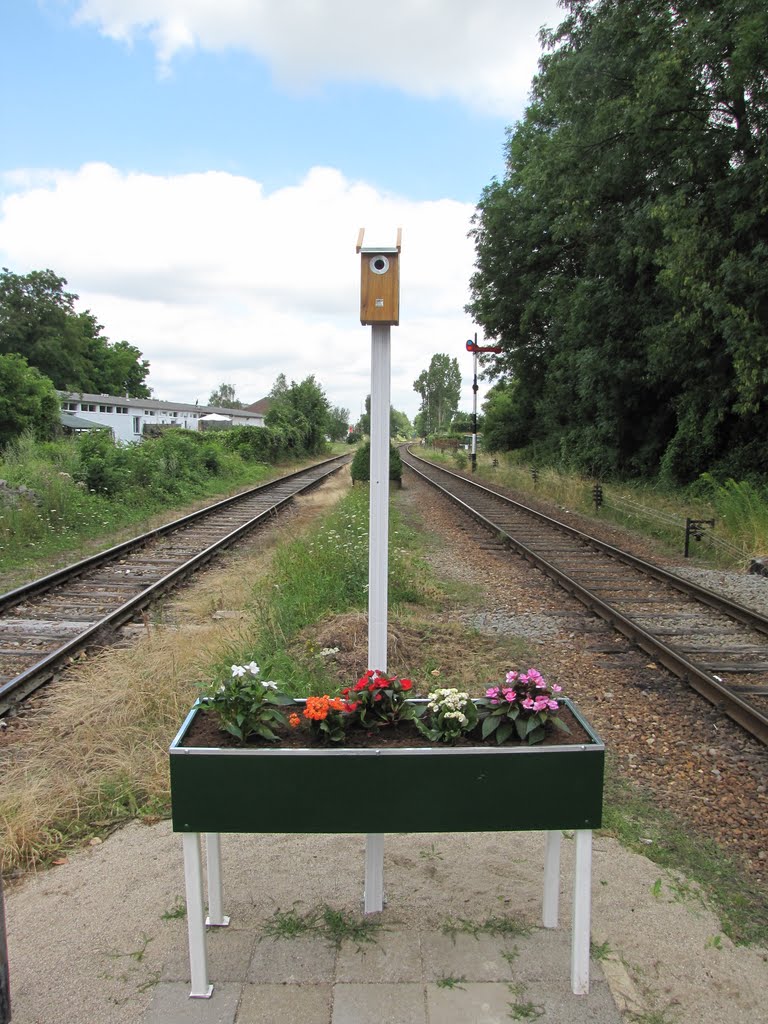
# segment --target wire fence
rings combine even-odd
[[[735,560],[746,562],[752,557],[743,548],[717,536],[714,531],[714,521],[703,521],[664,510],[651,508],[627,497],[614,494],[604,499],[605,504],[609,504],[627,517],[640,519],[661,524],[668,530],[675,531],[679,530],[684,538],[686,553],[689,546],[688,542],[691,538],[697,543],[704,543],[708,546]]]

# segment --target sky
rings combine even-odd
[[[401,227],[400,325],[391,329],[391,403],[413,419],[420,402],[412,384],[436,352],[457,357],[464,378],[460,408],[472,408],[472,359],[464,345],[477,329],[465,311],[474,259],[470,221],[484,187],[504,172],[505,129],[522,117],[541,50],[537,33],[563,19],[554,0],[120,0],[3,0],[0,4],[0,265],[18,274],[50,268],[97,318],[110,342],[128,340],[151,364],[147,381],[156,399],[203,403],[224,382],[245,405],[266,395],[280,372],[291,382],[314,374],[332,405],[346,407],[356,420],[370,391],[371,328],[360,324],[360,256],[354,251],[359,227],[365,227],[365,245],[392,246]]]

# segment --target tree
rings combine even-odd
[[[765,472],[768,412],[768,183],[765,142],[768,131],[768,91],[764,55],[768,10],[762,0],[723,0],[717,5],[684,0],[562,0],[567,17],[555,31],[544,33],[545,52],[524,117],[508,134],[506,175],[485,188],[472,226],[477,257],[469,312],[504,351],[486,363],[493,378],[515,382],[514,401],[499,392],[491,404],[511,418],[508,434],[584,471],[652,475],[660,468],[673,479],[689,480],[707,468]]]
[[[405,413],[395,409],[391,405],[390,410],[390,438],[397,438],[410,439],[413,435],[413,427],[409,419]]]
[[[149,372],[149,363],[141,359],[139,350],[124,340],[114,345],[102,334],[102,327],[88,310],[77,314],[75,305],[78,295],[64,291],[67,281],[50,270],[32,272],[26,275],[16,275],[4,267],[0,273],[0,354],[18,354],[52,380],[56,388],[69,391],[124,394],[134,397],[149,397],[152,391],[143,383]]]
[[[297,428],[301,433],[304,449],[309,454],[319,454],[324,450],[326,437],[330,428],[330,406],[323,390],[312,375],[297,383],[293,380],[290,386],[282,386],[286,378],[281,374],[278,380],[282,385],[277,389],[277,381],[270,394],[272,403],[265,417],[265,423],[271,427],[286,427]]]
[[[227,383],[222,383],[210,396],[207,404],[213,407],[238,409],[243,408],[243,403],[236,398],[235,386]]]
[[[32,431],[38,439],[44,440],[52,437],[59,424],[59,400],[52,382],[35,368],[30,366],[23,357],[15,354],[0,355],[0,445],[4,446],[25,431]]]
[[[461,389],[461,375],[457,359],[444,354],[434,354],[431,360],[429,369],[422,372],[414,383],[413,388],[421,397],[421,411],[424,415],[428,433],[445,431],[458,407]]]
[[[348,409],[337,406],[331,409],[329,413],[329,421],[328,434],[331,441],[344,441],[349,433],[349,429],[350,413]]]

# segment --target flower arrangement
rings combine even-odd
[[[406,678],[390,677],[379,671],[369,669],[357,682],[354,686],[342,689],[341,694],[350,701],[350,711],[356,714],[360,724],[366,728],[380,728],[393,725],[400,721],[410,720],[415,717],[414,705],[407,703],[407,696],[413,686],[412,681]]]
[[[505,683],[488,687],[483,698],[478,699],[477,704],[482,719],[481,732],[483,740],[493,736],[498,744],[504,743],[515,732],[522,742],[532,743],[540,742],[544,737],[546,724],[550,722],[562,731],[569,732],[567,725],[556,716],[560,706],[556,694],[562,694],[562,687],[557,684],[549,685],[536,669],[531,668],[525,673],[510,671],[506,673]]]
[[[232,665],[229,682],[218,686],[211,684],[200,703],[218,715],[221,727],[244,743],[251,735],[274,743],[284,736],[307,729],[315,742],[342,744],[353,736],[378,735],[385,730],[394,735],[399,725],[409,727],[415,739],[419,734],[430,742],[452,744],[466,738],[502,744],[514,740],[530,744],[543,741],[549,723],[567,734],[571,730],[558,716],[563,687],[550,683],[535,669],[507,672],[503,683],[488,686],[483,697],[472,699],[468,692],[445,686],[429,691],[427,702],[410,700],[413,688],[412,680],[388,675],[378,670],[367,670],[354,685],[342,688],[339,696],[324,695],[307,697],[303,704],[282,693],[275,682],[259,679],[260,667],[253,661],[247,665]]]
[[[226,684],[211,683],[200,699],[203,706],[215,712],[222,728],[243,742],[253,735],[272,741],[277,741],[279,737],[273,732],[276,725],[286,726],[286,719],[280,707],[294,704],[293,699],[281,693],[276,682],[259,679],[260,667],[254,660],[246,665],[231,665],[231,677]]]
[[[429,693],[429,699],[422,716],[417,723],[420,732],[427,738],[435,742],[454,743],[461,736],[471,731],[477,723],[478,715],[476,706],[467,693],[454,688],[441,688]]]

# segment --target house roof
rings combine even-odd
[[[110,429],[106,424],[89,420],[81,416],[62,411],[60,414],[60,421],[62,426],[75,430],[79,430]]]
[[[268,397],[265,397],[245,407],[248,411],[265,415],[269,410],[272,403],[272,399]]]
[[[66,391],[58,390],[59,396],[66,401],[72,401],[85,402],[91,404],[101,404],[120,405],[139,410],[174,410],[179,412],[216,413],[248,419],[261,415],[258,410],[248,409],[232,409],[171,401],[162,401],[154,399]]]

